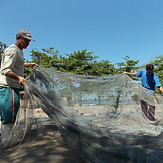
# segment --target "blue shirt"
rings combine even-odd
[[[157,76],[154,72],[150,75],[149,75],[145,69],[142,70],[136,73],[137,78],[138,77],[141,77],[142,79],[142,83],[141,81],[142,86],[149,90],[153,92],[155,92],[155,86],[158,87],[162,86],[161,85]]]

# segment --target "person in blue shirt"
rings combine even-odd
[[[141,85],[145,88],[154,93],[155,91],[155,87],[159,88],[160,92],[162,92],[163,94],[163,88],[159,81],[159,80],[157,76],[153,71],[154,71],[154,66],[151,64],[147,64],[146,67],[146,69],[140,70],[140,71],[136,73],[137,72],[123,72],[124,74],[129,75],[140,77],[142,78]],[[141,106],[142,110],[147,118],[152,121],[155,121],[155,116],[154,118],[155,112],[155,106],[153,106],[149,105],[146,101],[141,100]]]

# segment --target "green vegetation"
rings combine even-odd
[[[1,61],[1,57],[4,50],[7,46],[4,42],[3,44],[0,40],[0,63]]]
[[[64,56],[59,53],[58,49],[56,50],[52,47],[48,49],[43,49],[39,51],[35,49],[31,51],[31,60],[30,62],[34,62],[41,66],[52,68],[62,71],[67,72],[85,75],[87,75],[104,76],[112,74],[119,74],[125,71],[130,72],[135,72],[139,70],[144,67],[145,67],[145,65],[139,66],[136,65],[139,63],[139,60],[135,61],[129,58],[131,57],[127,56],[123,58],[122,57],[123,62],[117,63],[115,65],[111,64],[111,62],[107,60],[99,61],[97,61],[98,56],[92,56],[93,52],[87,52],[87,48],[81,51],[74,51],[73,53],[64,55]],[[163,86],[163,56],[157,56],[154,60],[149,63],[152,63],[155,67],[155,72],[158,76]],[[4,50],[7,46],[5,43],[0,42],[0,60]],[[29,69],[25,69],[25,76],[29,75],[29,73],[33,70],[28,68]],[[26,62],[29,62],[29,61],[26,60]]]
[[[54,68],[61,71],[79,74],[86,75],[105,76],[111,74],[119,74],[123,72],[124,71],[131,71],[136,70],[140,67],[136,67],[137,63],[139,63],[139,61],[137,61],[131,60],[129,56],[127,56],[123,58],[125,61],[121,63],[117,63],[118,68],[115,68],[115,65],[111,64],[111,62],[107,60],[103,60],[98,62],[97,59],[99,57],[91,55],[94,52],[87,52],[87,49],[80,51],[74,51],[74,52],[70,54],[66,54],[65,56],[60,55],[58,50],[54,51],[54,48],[50,47],[52,48],[46,49],[42,49],[42,51],[41,52],[36,49],[31,51],[31,58],[32,58],[31,62],[34,62],[41,66],[52,68]]]

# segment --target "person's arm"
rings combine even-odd
[[[136,76],[136,72],[128,72],[124,71],[126,72],[122,72],[127,75]]]
[[[7,76],[13,79],[17,79],[20,85],[24,85],[25,83],[25,79],[22,77],[18,75],[16,75],[13,71],[9,71],[6,73],[6,77]]]
[[[161,86],[160,85],[159,89],[162,94],[163,92],[163,87]]]
[[[160,93],[163,93],[163,88],[160,82],[159,83],[159,78],[158,77],[154,72],[154,79],[156,87],[159,89]]]
[[[25,68],[26,67],[30,67],[34,68],[35,66],[39,66],[35,63],[24,63]]]

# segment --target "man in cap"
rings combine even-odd
[[[24,66],[27,67],[33,67],[37,65],[34,63],[24,63],[23,49],[27,48],[31,40],[33,40],[33,39],[28,31],[24,30],[21,30],[17,33],[16,38],[16,43],[12,45],[9,46],[4,52],[1,63],[0,80],[0,109],[2,128],[1,127],[2,135],[2,142],[6,142],[7,141],[7,137],[12,128],[15,121],[18,110],[20,105],[19,96],[19,91],[20,85],[24,85],[25,84],[24,71]]]

